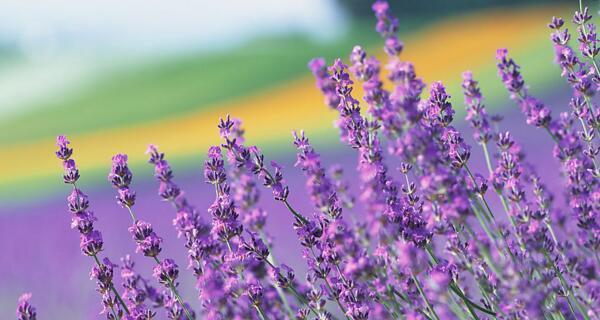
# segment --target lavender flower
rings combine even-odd
[[[68,147],[70,143],[70,141],[63,135],[59,135],[56,140],[56,144],[59,148],[55,153],[58,158],[64,161],[68,160],[71,156],[73,153],[73,149]]]
[[[127,163],[128,159],[127,155],[123,154],[118,154],[112,157],[112,165],[111,170],[108,176],[109,181],[113,184],[113,186],[120,189],[127,188],[130,184],[132,180],[132,174],[129,168]]]
[[[600,151],[595,140],[596,132],[599,127],[597,107],[592,100],[593,96],[598,89],[598,78],[597,67],[595,70],[595,60],[591,57],[592,66],[587,65],[585,62],[580,60],[568,44],[570,36],[567,29],[561,30],[564,23],[561,19],[553,18],[553,22],[548,26],[555,31],[552,34],[556,55],[556,60],[561,67],[562,71],[561,75],[564,77],[574,90],[574,95],[570,104],[574,116],[578,118],[583,131],[578,134],[582,144],[585,143],[588,149],[583,152],[591,162],[593,166],[590,170],[595,177],[600,176],[600,168],[596,162],[596,157]],[[583,25],[588,18],[587,9],[586,7],[584,13],[576,13],[574,21],[581,23],[579,31],[583,33]],[[591,23],[589,27],[594,27]]]
[[[172,259],[164,259],[163,261],[155,266],[153,270],[153,276],[158,279],[159,282],[167,287],[176,282],[179,272],[178,267]]]
[[[245,279],[249,277],[258,279],[262,277],[259,270],[263,263],[267,263],[271,269],[275,267],[271,261],[269,251],[263,241],[259,239],[253,234],[249,233],[251,241],[247,241],[242,235],[243,228],[239,221],[237,208],[230,194],[230,186],[227,181],[221,149],[217,147],[210,147],[208,153],[208,157],[205,163],[205,174],[206,182],[214,185],[217,196],[215,201],[208,210],[213,218],[213,225],[212,229],[213,237],[219,239],[226,247],[228,252],[225,257],[223,265],[230,277],[221,280],[225,283],[231,282],[227,291],[229,295],[238,296],[241,290],[250,297],[250,302],[260,317],[264,319],[267,313],[279,313],[273,310],[265,310],[262,298],[262,287],[257,287],[256,283],[249,282]],[[229,157],[236,157],[235,152],[242,147],[234,137],[229,143]],[[233,126],[228,117],[227,121],[221,121],[220,129],[222,134],[230,135]],[[281,185],[281,175],[277,173],[271,185],[274,189]],[[282,291],[277,292],[283,303],[287,305],[286,299]],[[275,198],[281,201],[286,201],[278,193],[274,190]],[[217,280],[214,275],[209,280]],[[254,272],[246,274],[246,270]],[[209,285],[209,282],[202,285]]]
[[[164,304],[164,299],[163,295],[157,292],[155,288],[148,284],[147,280],[137,273],[134,269],[135,264],[129,255],[127,255],[121,259],[121,277],[123,281],[123,285],[124,291],[123,298],[127,300],[130,310],[134,310],[138,313],[140,318],[153,318],[156,313],[145,304],[146,299],[152,302],[155,308],[162,307]]]
[[[307,187],[310,191],[315,206],[323,212],[329,218],[333,220],[321,219],[322,231],[320,250],[324,259],[337,269],[337,277],[333,277],[332,281],[339,282],[341,289],[340,295],[343,301],[347,304],[348,308],[346,315],[353,319],[364,319],[368,317],[370,309],[364,293],[366,286],[358,280],[359,276],[369,272],[371,263],[358,244],[352,234],[352,230],[341,219],[342,210],[332,183],[326,175],[325,171],[320,162],[320,157],[311,146],[303,131],[299,137],[294,131],[294,143],[298,149],[298,164],[308,176]],[[306,230],[298,229],[303,238]],[[354,277],[354,281],[348,280]],[[347,262],[346,266],[342,261]]]
[[[528,123],[544,127],[556,144],[554,152],[555,157],[559,159],[562,165],[563,173],[567,178],[567,183],[569,194],[569,203],[572,209],[572,214],[579,220],[578,227],[583,231],[580,236],[582,243],[588,247],[597,247],[598,237],[593,230],[598,229],[598,224],[594,216],[591,204],[593,202],[591,194],[598,188],[598,181],[594,176],[597,169],[593,159],[583,154],[581,144],[575,136],[572,125],[573,121],[571,114],[563,113],[558,120],[552,120],[549,111],[545,111],[545,107],[530,108],[533,101],[537,107],[543,105],[537,99],[529,95],[526,90],[522,87],[515,91],[508,87],[510,92],[515,92],[510,96],[520,104],[528,119]],[[506,76],[506,68],[514,70],[512,78],[521,78],[518,68],[510,67],[516,65],[506,54],[506,50],[498,50],[498,57],[500,61],[498,67],[505,83],[512,77]]]
[[[246,292],[253,305],[258,306],[261,304],[263,296],[263,289],[260,283],[253,283],[248,285],[247,290]]]
[[[165,295],[165,308],[167,311],[167,318],[175,320],[183,320],[187,319],[186,309],[193,320],[196,316],[190,305],[186,302],[182,307],[178,302],[176,297],[171,293]]]
[[[389,4],[385,1],[378,0],[373,4],[372,8],[377,18],[376,31],[384,37],[385,41],[385,45],[384,49],[387,54],[391,56],[399,55],[403,48],[403,43],[397,39],[398,23],[397,18],[391,15],[389,11]]]
[[[311,198],[316,207],[331,218],[336,219],[341,215],[342,211],[333,184],[326,175],[325,169],[321,166],[320,157],[313,149],[302,131],[299,137],[296,132],[293,133],[294,137],[294,144],[298,150],[296,166],[300,166],[308,176],[307,187],[310,192]]]
[[[579,34],[578,41],[580,44],[580,52],[591,60],[596,68],[597,69],[596,65],[594,61],[595,56],[600,52],[600,48],[598,48],[597,43],[597,37],[595,29],[595,25],[591,23],[587,24],[592,18],[592,16],[589,12],[588,7],[584,7],[583,10],[576,11],[573,18],[573,22],[578,25],[578,30]]]
[[[77,188],[76,183],[79,178],[79,171],[74,160],[71,157],[74,151],[68,146],[71,142],[63,135],[57,137],[57,143],[58,149],[55,153],[60,160],[62,160],[64,172],[63,177],[64,182],[72,185],[73,189],[67,200],[69,211],[73,214],[71,228],[77,228],[80,234],[80,247],[83,254],[92,257],[97,264],[92,271],[92,277],[98,280],[98,290],[102,296],[103,309],[102,313],[106,314],[108,319],[114,319],[122,317],[124,313],[128,315],[130,314],[129,310],[112,283],[112,272],[113,264],[105,257],[102,264],[97,256],[103,249],[103,241],[101,231],[95,230],[93,224],[96,219],[92,211],[89,210],[89,202],[87,196],[81,190]]]
[[[260,152],[258,148],[254,147],[247,148],[237,143],[235,137],[230,133],[234,123],[228,115],[226,120],[221,119],[218,126],[222,137],[226,143],[222,145],[234,157],[236,162],[236,166],[240,167],[244,167],[249,171],[263,180],[263,185],[271,189],[274,199],[285,204],[296,219],[303,223],[307,222],[306,218],[291,208],[287,198],[289,194],[289,188],[284,183],[282,167],[272,160],[271,165],[274,169],[274,173],[265,168],[264,157]]]
[[[113,283],[113,276],[116,265],[111,262],[108,258],[104,258],[101,264],[98,260],[97,266],[94,266],[90,274],[90,279],[95,280],[98,287],[97,291],[101,294],[102,297],[103,309],[100,314],[106,314],[108,319],[115,319],[123,317],[123,311],[120,307],[121,304],[125,309],[128,315],[130,315],[130,311],[125,305],[123,301],[114,288]]]
[[[380,220],[376,217],[376,212],[385,209],[385,194],[376,191],[379,190],[384,190],[388,182],[387,172],[387,168],[382,161],[383,157],[380,142],[376,133],[378,128],[378,123],[374,121],[368,121],[361,116],[359,102],[351,96],[353,83],[346,71],[348,67],[338,59],[331,68],[332,74],[332,78],[337,84],[336,89],[340,99],[338,127],[340,131],[341,140],[353,148],[359,150],[360,176],[365,185],[361,197],[364,201],[369,203],[369,214],[368,218],[370,231],[377,234],[385,222]]]
[[[181,192],[177,185],[172,182],[171,180],[173,177],[172,171],[167,161],[164,160],[164,154],[158,152],[157,148],[153,145],[149,145],[146,153],[150,154],[150,158],[149,163],[154,164],[155,166],[155,177],[160,180],[159,195],[166,201],[173,201],[179,196]]]
[[[339,98],[335,92],[335,84],[330,78],[325,62],[324,58],[315,58],[310,61],[308,65],[317,80],[316,84],[323,94],[325,98],[325,104],[334,110],[339,104]]]
[[[126,208],[131,208],[135,203],[136,196],[134,191],[130,190],[129,186],[132,180],[132,174],[127,164],[127,155],[122,154],[118,154],[112,157],[112,167],[110,172],[107,178],[118,191],[117,199],[120,205]]]
[[[29,301],[31,298],[31,293],[25,293],[20,296],[18,300],[18,304],[17,308],[16,313],[17,320],[36,320],[37,316],[35,307],[31,305]]]
[[[209,212],[213,218],[213,233],[225,242],[241,234],[243,229],[238,220],[238,214],[235,208],[235,205],[229,194],[229,186],[226,182],[226,174],[224,168],[224,163],[221,152],[220,147],[211,147],[208,152],[208,158],[205,162],[205,174],[206,182],[210,183],[214,185],[218,195],[216,200],[209,209]]]
[[[462,85],[465,98],[465,102],[467,107],[467,113],[466,120],[470,122],[470,124],[474,131],[473,138],[479,143],[483,145],[492,139],[493,135],[493,131],[490,125],[490,120],[483,103],[483,99],[477,81],[473,79],[473,74],[469,71],[464,73],[463,74],[463,81]]]
[[[190,320],[194,319],[191,311],[186,308],[176,288],[178,284],[176,280],[178,273],[178,267],[172,259],[164,259],[161,261],[158,256],[162,250],[161,246],[162,238],[158,237],[154,231],[150,223],[138,220],[132,209],[135,201],[135,194],[129,187],[133,178],[132,173],[129,168],[127,155],[121,154],[117,154],[112,158],[113,162],[111,170],[107,178],[118,191],[117,201],[120,205],[127,209],[131,217],[133,224],[129,229],[133,239],[137,243],[136,252],[142,252],[145,256],[153,258],[156,263],[153,274],[157,281],[165,286],[175,298],[183,309],[187,319]],[[160,175],[165,178],[169,173],[164,173],[168,169],[161,169]],[[142,310],[142,314],[146,314],[146,310]],[[156,148],[152,151],[156,154]],[[153,157],[158,159],[158,156]]]
[[[98,254],[102,250],[103,246],[103,241],[101,233],[95,230],[94,230],[86,234],[81,234],[81,240],[80,245],[82,252],[86,255],[90,256],[94,256]]]
[[[169,202],[174,206],[177,211],[176,217],[173,221],[173,225],[176,229],[179,237],[184,236],[189,261],[188,268],[192,269],[197,280],[197,285],[200,292],[199,297],[203,302],[203,306],[208,317],[218,318],[222,316],[220,310],[222,306],[230,306],[225,298],[227,295],[222,295],[222,299],[209,299],[206,295],[210,296],[213,292],[211,288],[214,283],[213,280],[217,280],[210,271],[216,261],[214,256],[219,256],[222,250],[217,244],[210,234],[211,227],[202,220],[195,208],[188,203],[184,193],[173,180],[174,176],[172,170],[163,153],[159,152],[156,146],[150,145],[146,153],[150,155],[149,163],[153,164],[155,168],[155,176],[160,183],[159,194],[164,200]],[[175,191],[168,194],[162,192],[167,185],[169,189]],[[223,284],[223,282],[219,282],[218,286]],[[173,308],[173,312],[178,311]]]
[[[152,257],[157,257],[162,250],[161,246],[162,238],[158,237],[153,230],[152,226],[148,223],[140,220],[138,220],[128,229],[137,244],[136,248],[136,252],[142,252],[145,256]]]
[[[244,225],[248,226],[249,230],[259,233],[264,233],[264,226],[266,222],[267,212],[261,208],[257,206],[260,197],[260,193],[258,185],[251,172],[242,167],[237,166],[235,153],[228,149],[226,158],[230,168],[228,173],[232,191],[233,199],[236,204]],[[231,139],[235,139],[235,143],[239,146],[243,145],[245,138],[241,120],[237,119],[231,120],[232,126],[228,128],[220,130],[223,135],[227,131]]]
[[[451,123],[453,119],[454,111],[449,101],[450,96],[446,92],[445,88],[441,82],[434,82],[431,86],[430,93],[430,97],[428,101],[422,105],[423,107],[423,123],[428,127],[439,127],[437,126],[446,127]]]
[[[540,127],[548,127],[552,119],[550,111],[543,103],[534,97],[530,96],[526,90],[524,81],[521,74],[519,65],[516,64],[513,59],[508,57],[508,51],[505,49],[499,49],[496,54],[496,58],[498,61],[498,66],[499,74],[507,89],[511,94],[512,99],[518,102],[522,112],[527,116],[527,123]]]

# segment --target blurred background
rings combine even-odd
[[[174,257],[183,269],[186,265],[182,239],[177,239],[170,224],[175,212],[157,196],[157,186],[144,152],[148,143],[157,144],[174,166],[176,180],[203,213],[215,196],[202,177],[203,156],[210,145],[219,144],[217,120],[228,113],[244,121],[248,143],[260,146],[268,158],[281,162],[295,204],[305,212],[309,211],[302,173],[293,166],[295,158],[290,131],[303,128],[328,165],[342,163],[349,181],[355,181],[356,154],[338,142],[338,135],[332,124],[337,114],[327,108],[306,66],[311,57],[323,56],[330,64],[335,57],[347,58],[353,46],[360,43],[369,53],[383,58],[382,41],[376,33],[369,0],[268,0],[186,1],[132,0],[128,1],[12,0],[0,2],[0,219],[0,318],[11,319],[18,295],[30,291],[42,319],[99,319],[100,302],[89,275],[91,260],[80,254],[77,232],[69,229],[70,219],[64,200],[70,189],[62,183],[60,162],[54,156],[56,134],[69,135],[82,176],[80,186],[88,193],[105,239],[105,255],[117,262],[122,255],[132,253],[143,276],[151,278],[150,266],[141,255],[134,255],[134,245],[127,231],[129,216],[116,204],[114,191],[106,180],[112,154],[127,153],[130,157],[138,199],[138,216],[154,224],[158,234],[165,238],[165,256]],[[545,100],[556,112],[566,110],[570,92],[553,61],[553,52],[546,25],[552,16],[570,17],[577,1],[437,1],[390,1],[400,20],[401,37],[406,44],[402,59],[415,62],[417,74],[428,83],[439,79],[447,83],[457,113],[456,124],[469,137],[460,85],[462,71],[472,70],[481,84],[490,112],[504,115],[503,129],[510,129],[528,151],[532,160],[548,173],[546,184],[561,185],[547,136],[526,125],[516,106],[512,105],[495,72],[495,49],[505,46],[523,68],[524,77],[534,93]],[[304,270],[288,213],[263,190],[261,204],[270,213],[268,229],[275,240],[275,254],[279,260]],[[198,309],[199,305],[190,272],[181,272],[183,296]],[[481,154],[475,149],[473,158],[481,161]]]

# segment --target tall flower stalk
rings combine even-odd
[[[93,227],[96,220],[94,213],[89,208],[90,204],[87,196],[76,186],[80,176],[75,160],[72,159],[73,149],[69,147],[70,141],[63,135],[57,137],[56,144],[58,149],[55,153],[58,158],[62,161],[63,167],[63,182],[72,186],[72,191],[67,200],[69,210],[72,214],[72,219],[71,228],[76,228],[80,234],[80,247],[83,254],[92,258],[96,264],[93,268],[91,274],[91,278],[96,280],[98,285],[98,291],[102,296],[103,314],[106,314],[108,319],[121,319],[124,314],[130,315],[129,310],[113,283],[113,270],[115,265],[107,258],[103,258],[102,263],[98,255],[103,249],[103,243],[102,234]]]
[[[153,271],[153,274],[157,281],[166,287],[177,301],[178,305],[171,305],[167,311],[171,319],[180,319],[182,311],[188,320],[196,319],[194,313],[188,305],[184,303],[177,289],[178,284],[177,279],[179,272],[178,267],[172,259],[168,258],[161,259],[159,255],[162,250],[161,246],[162,238],[158,237],[154,231],[150,223],[140,220],[138,220],[133,210],[136,198],[136,194],[130,187],[133,177],[133,175],[129,168],[127,155],[122,154],[118,154],[112,157],[112,166],[109,174],[108,179],[117,191],[117,201],[119,205],[127,210],[132,220],[132,226],[128,229],[136,243],[136,252],[141,252],[145,256],[153,259],[156,264]]]

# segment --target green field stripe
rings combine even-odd
[[[26,113],[0,120],[0,146],[29,141],[67,131],[73,134],[130,125],[175,116],[258,92],[273,85],[296,78],[300,74],[307,73],[306,63],[315,56],[323,56],[329,59],[339,56],[346,56],[355,43],[372,44],[379,40],[376,33],[362,24],[358,24],[346,35],[334,41],[326,42],[316,42],[303,36],[293,35],[255,41],[247,45],[228,52],[178,57],[148,65],[128,69],[109,75],[98,81],[96,85],[53,102],[34,106]]]

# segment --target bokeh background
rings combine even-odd
[[[260,146],[268,157],[281,163],[292,192],[291,201],[308,213],[302,172],[293,166],[295,158],[290,131],[304,128],[327,165],[342,163],[349,181],[355,181],[356,154],[340,143],[332,123],[337,113],[326,108],[305,64],[313,57],[322,56],[330,62],[336,57],[347,58],[354,44],[361,44],[369,53],[383,58],[382,41],[376,34],[369,1],[302,0],[215,1],[103,0],[84,1],[62,0],[9,0],[0,4],[0,319],[13,318],[15,301],[22,292],[31,292],[42,319],[99,319],[100,302],[88,275],[92,261],[80,254],[77,232],[71,230],[64,198],[71,190],[62,183],[60,163],[53,154],[55,135],[68,134],[81,170],[81,187],[88,193],[105,239],[105,255],[116,261],[128,252],[133,254],[141,274],[150,279],[150,265],[135,250],[128,233],[129,217],[115,202],[113,190],[106,179],[113,153],[128,153],[134,174],[134,187],[138,192],[138,216],[153,223],[159,235],[165,237],[165,256],[174,257],[182,268],[186,265],[182,239],[177,239],[170,223],[175,213],[157,197],[157,186],[144,152],[148,143],[156,143],[172,163],[177,181],[203,213],[215,194],[202,178],[203,156],[209,146],[219,143],[216,122],[227,113],[244,120],[248,143]],[[524,76],[532,92],[544,99],[555,112],[566,110],[570,92],[553,61],[553,52],[546,24],[553,15],[569,18],[577,1],[438,1],[390,1],[401,20],[401,36],[406,44],[402,59],[414,61],[417,72],[427,82],[442,80],[447,84],[457,113],[456,124],[469,137],[460,87],[461,73],[470,69],[480,81],[490,112],[504,115],[503,129],[511,130],[543,173],[547,184],[558,187],[561,183],[548,136],[526,125],[516,106],[512,105],[495,72],[495,49],[505,46],[523,67]],[[263,190],[261,204],[270,213],[268,229],[273,237],[277,259],[304,270],[288,213]],[[183,296],[199,309],[191,275],[184,271],[181,277]],[[474,147],[474,158],[481,162],[482,156]]]

